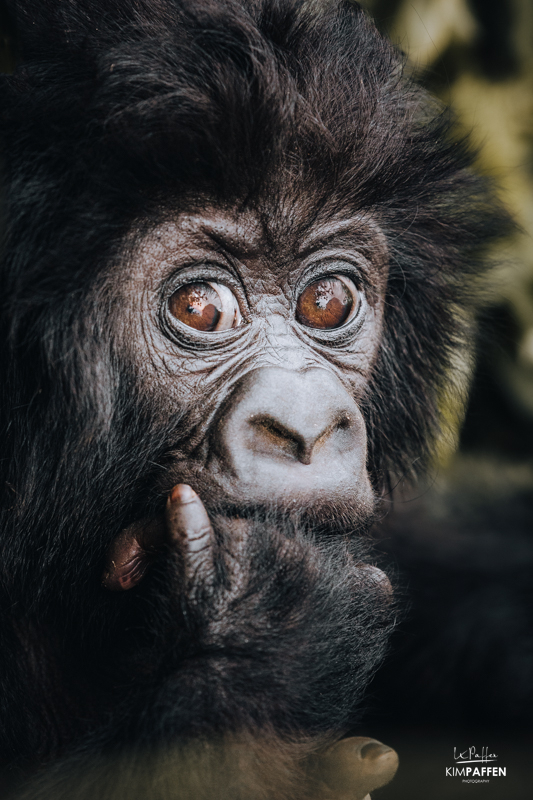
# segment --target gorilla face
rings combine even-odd
[[[180,214],[176,220],[163,223],[137,243],[126,264],[110,277],[118,289],[120,309],[112,323],[122,350],[127,352],[142,390],[167,425],[180,418],[180,439],[169,443],[169,459],[161,487],[168,492],[175,483],[190,483],[206,504],[238,509],[238,514],[263,508],[318,513],[322,508],[330,518],[332,509],[347,508],[353,529],[373,510],[373,495],[367,469],[367,434],[359,403],[368,388],[369,376],[378,351],[386,276],[386,250],[382,233],[363,219],[346,217],[306,224],[305,212],[289,209],[280,221],[276,208],[262,217],[276,219],[276,230],[262,227],[259,216],[249,211],[222,212],[210,207],[205,212]]]

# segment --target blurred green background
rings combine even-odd
[[[424,84],[456,111],[459,131],[469,133],[475,146],[479,148],[478,168],[496,180],[502,197],[521,229],[494,254],[499,265],[484,290],[486,303],[484,339],[478,343],[478,368],[475,387],[475,408],[468,419],[462,442],[465,449],[480,449],[513,458],[531,457],[533,451],[533,2],[529,0],[366,0],[364,4],[373,15],[380,28],[406,52]],[[456,419],[458,424],[441,446],[444,462],[456,448],[463,417],[461,409],[448,408],[449,421]]]

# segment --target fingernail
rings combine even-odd
[[[360,756],[364,759],[378,759],[392,752],[392,748],[377,741],[370,741],[360,748]]]
[[[169,500],[171,504],[178,503],[185,504],[191,502],[196,499],[197,495],[189,485],[185,484],[178,484],[170,491]]]

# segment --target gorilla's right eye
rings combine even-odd
[[[242,324],[242,319],[237,299],[231,290],[226,286],[217,282],[207,281],[205,282],[193,282],[185,284],[173,293],[168,302],[169,312],[178,320],[188,326],[202,332],[220,332],[235,328]]]

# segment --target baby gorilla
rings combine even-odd
[[[188,759],[189,748],[245,748],[262,766],[278,758],[281,790],[259,779],[256,797],[293,797],[314,797],[306,782],[313,756],[341,744],[358,721],[358,702],[383,652],[395,613],[390,584],[373,565],[365,541],[390,476],[423,468],[439,430],[441,399],[454,354],[469,331],[470,277],[483,269],[479,247],[505,229],[506,219],[485,182],[470,171],[471,157],[450,135],[450,121],[423,91],[402,76],[402,59],[354,2],[283,0],[11,0],[21,63],[0,85],[5,233],[0,274],[0,431],[2,436],[0,530],[1,759],[27,767],[76,756],[130,763],[124,794],[130,797],[135,765],[170,749]],[[183,787],[202,767],[186,770]]]

